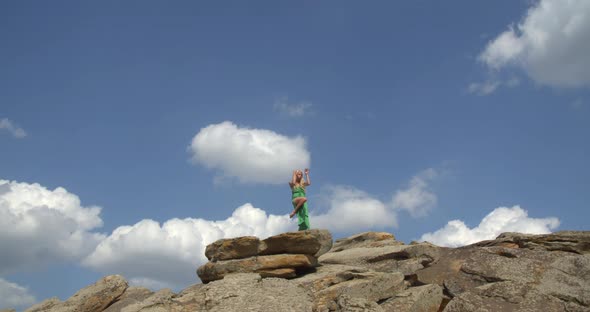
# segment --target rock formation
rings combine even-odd
[[[206,247],[206,256],[211,261],[197,269],[204,283],[191,286],[176,294],[167,289],[155,292],[139,287],[128,287],[126,281],[119,276],[109,276],[80,291],[63,303],[54,297],[32,307],[26,311],[104,311],[108,312],[203,311],[406,311],[420,312],[434,311],[590,311],[590,232],[560,232],[544,235],[530,235],[515,233],[505,233],[494,239],[459,248],[444,248],[425,242],[406,245],[396,240],[392,234],[375,232],[362,233],[337,241],[332,245],[331,234],[323,229],[285,233],[262,240],[255,237],[244,237],[220,240]]]
[[[233,273],[258,273],[263,277],[273,277],[292,278],[298,276],[297,272],[318,266],[318,257],[331,249],[332,245],[332,236],[327,230],[306,230],[308,231],[290,232],[270,237],[261,241],[256,237],[242,237],[230,239],[221,239],[207,246],[205,255],[211,261],[197,269],[197,273],[202,282],[206,283],[216,280],[223,279],[225,275]]]

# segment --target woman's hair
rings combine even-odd
[[[297,173],[301,172],[301,179],[298,181],[296,181],[296,185],[298,185],[302,188],[305,189],[305,184],[303,183],[304,179],[303,171],[301,170],[297,170],[296,174]]]

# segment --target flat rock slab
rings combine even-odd
[[[341,251],[346,249],[362,247],[377,247],[399,245],[403,245],[403,243],[396,240],[394,235],[390,233],[384,232],[365,232],[356,234],[349,237],[336,240],[332,249],[331,252],[336,252]]]
[[[389,245],[377,247],[354,247],[337,251],[333,251],[339,249],[333,249],[319,258],[319,262],[323,264],[341,264],[366,267],[376,271],[387,272],[401,272],[405,275],[410,275],[423,268],[429,264],[437,260],[440,256],[441,247],[436,246],[428,243],[421,243],[413,245]]]
[[[205,251],[205,255],[209,260],[214,262],[220,260],[236,259],[245,258],[258,255],[260,240],[254,236],[246,236],[242,237],[227,239],[221,239],[207,246]]]
[[[472,245],[483,247],[490,246],[503,246],[507,247],[511,245],[516,248],[539,249],[549,251],[562,251],[571,252],[579,254],[590,254],[590,231],[562,231],[549,234],[540,234],[540,235],[516,233],[512,232],[503,233],[494,240],[478,242]]]
[[[285,254],[304,254],[313,255],[317,257],[329,251],[332,246],[332,238],[331,233],[327,230],[314,229],[310,230],[283,233],[278,235],[269,237],[261,242],[258,253],[260,255]]]
[[[317,266],[318,263],[316,258],[310,255],[296,254],[283,254],[279,255],[259,256],[243,259],[229,260],[214,262],[209,262],[198,268],[197,273],[203,283],[221,279],[225,276],[232,273],[255,273],[259,271],[264,271],[288,268],[309,268]]]
[[[252,236],[248,236],[218,240],[206,247],[205,255],[210,261],[214,262],[223,260],[242,259],[260,255],[291,254],[305,254],[317,257],[329,251],[332,246],[332,238],[331,234],[328,230],[314,229],[310,230],[284,233],[266,238],[262,241],[256,237]]]

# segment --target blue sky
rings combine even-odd
[[[219,238],[246,235],[267,236],[296,229],[296,222],[287,218],[291,208],[288,182],[292,169],[309,166],[313,184],[308,190],[312,227],[329,228],[336,238],[364,231],[388,231],[402,241],[427,240],[450,247],[492,238],[504,231],[539,233],[561,230],[588,230],[590,121],[590,3],[585,0],[505,1],[418,2],[276,1],[199,3],[144,1],[82,3],[67,1],[39,2],[2,2],[0,11],[0,254],[11,255],[0,262],[0,307],[22,308],[54,295],[64,299],[106,274],[122,274],[134,284],[178,290],[198,281],[194,270],[206,261],[203,254],[205,245]]]

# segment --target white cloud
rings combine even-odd
[[[519,85],[520,85],[520,79],[519,79],[516,77],[512,77],[504,83],[507,86],[511,88],[515,87]]]
[[[281,97],[275,101],[274,106],[274,110],[279,112],[290,117],[301,117],[305,115],[310,113],[310,109],[313,104],[309,102],[305,102],[289,103],[289,102],[287,97]]]
[[[8,119],[4,118],[5,119],[0,119],[0,129],[5,129],[11,133],[15,138],[23,138],[27,135],[25,131],[21,128],[15,125]]]
[[[327,195],[325,195],[329,208],[327,212],[322,214],[311,216],[312,227],[317,228],[325,228],[334,231],[357,231],[361,230],[365,231],[374,228],[397,227],[397,217],[393,209],[387,206],[386,204],[363,191],[350,186],[332,186],[327,188]]]
[[[486,47],[479,57],[481,61],[491,68],[496,70],[509,66],[516,66],[522,68],[535,81],[541,84],[557,87],[577,87],[590,86],[590,30],[590,1],[584,0],[541,0],[528,10],[522,21],[517,26],[511,26],[497,37],[488,43]]]
[[[460,220],[454,220],[450,221],[442,228],[432,233],[427,233],[421,236],[421,240],[430,242],[440,246],[455,247],[462,246],[485,240],[493,239],[503,232],[516,232],[534,234],[545,234],[550,232],[558,227],[560,222],[556,217],[542,218],[529,218],[527,211],[518,206],[514,206],[510,208],[506,207],[499,207],[495,209],[485,217],[482,220],[478,226],[472,229],[466,226],[464,222]]]
[[[392,204],[395,209],[408,211],[412,217],[417,217],[426,216],[431,209],[437,205],[437,197],[430,189],[428,183],[438,176],[437,172],[434,169],[430,168],[425,170],[414,176],[411,180],[407,189],[397,191],[392,199]]]
[[[99,215],[101,208],[95,206],[87,207],[82,207],[78,197],[63,188],[59,187],[52,191],[38,184],[19,183],[12,181],[0,180],[0,255],[0,274],[31,268],[57,261],[71,260],[75,261],[85,256],[94,249],[98,243],[105,236],[89,231],[103,225]]]
[[[288,137],[269,130],[259,129],[241,128],[228,121],[217,124],[213,124],[201,129],[193,139],[189,149],[192,153],[192,160],[207,167],[219,170],[221,175],[227,177],[237,177],[241,182],[268,183],[273,184],[288,183],[293,169],[310,167],[310,154],[306,147],[306,141],[302,136]]]
[[[491,94],[496,91],[499,87],[504,86],[511,88],[518,86],[520,84],[520,80],[516,76],[505,81],[494,79],[490,79],[480,83],[476,82],[469,84],[467,91],[470,93],[475,94],[481,96],[485,96]]]
[[[497,81],[490,80],[480,83],[471,83],[468,87],[468,92],[482,96],[488,95],[494,92],[500,85],[500,81]]]
[[[0,309],[9,309],[24,308],[35,304],[36,300],[34,296],[30,294],[27,288],[20,286],[16,284],[0,278]]]
[[[296,229],[296,219],[291,219],[286,215],[268,215],[264,210],[254,207],[250,204],[244,204],[236,209],[229,218],[219,221],[189,218],[185,219],[171,219],[160,225],[157,221],[145,219],[131,226],[120,226],[98,245],[95,251],[82,261],[84,265],[106,273],[119,273],[125,275],[133,284],[146,286],[155,289],[167,287],[179,288],[198,281],[197,276],[191,274],[198,267],[207,262],[204,252],[207,245],[219,239],[250,235],[262,238]],[[397,227],[397,216],[394,208],[365,192],[350,186],[330,186],[321,191],[325,193],[319,196],[327,203],[328,211],[324,213],[316,213],[320,204],[310,200],[311,222],[312,228],[324,228],[334,232],[341,231],[364,231],[377,228]],[[422,194],[411,194],[422,199],[407,199],[404,203],[417,211],[432,203],[431,194],[424,191],[426,180],[432,179],[437,174],[430,168],[416,176],[412,180],[410,189],[420,189]]]
[[[165,287],[180,288],[198,281],[195,271],[197,267],[207,262],[204,252],[207,245],[219,239],[252,235],[263,238],[280,233],[297,229],[294,221],[287,216],[267,215],[264,211],[249,204],[244,204],[236,209],[230,218],[219,221],[213,221],[189,218],[185,219],[171,219],[161,225],[156,221],[145,219],[131,226],[121,226],[114,230],[111,235],[101,242],[92,253],[83,261],[84,265],[109,274],[114,273],[122,274],[135,284],[157,288]]]

